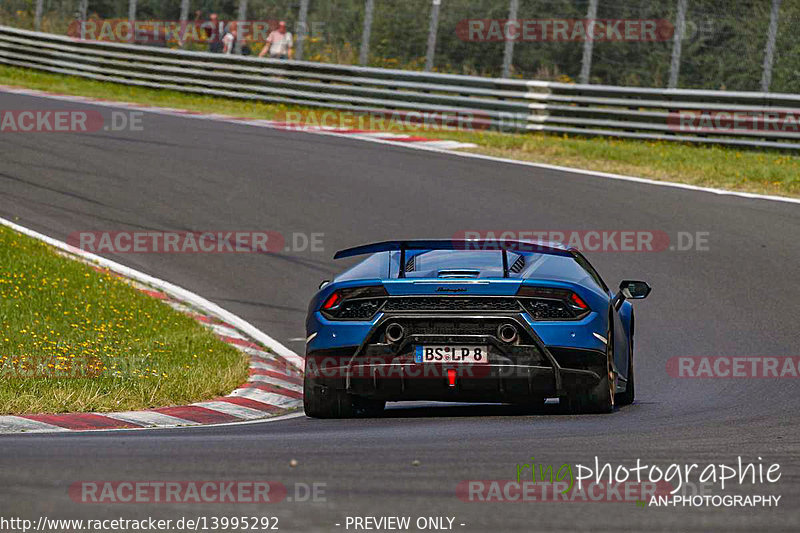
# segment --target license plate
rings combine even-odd
[[[416,363],[459,363],[482,364],[488,363],[488,346],[432,345],[434,346],[416,346],[415,351],[415,359]]]

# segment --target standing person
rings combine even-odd
[[[222,53],[230,55],[231,54],[236,53],[236,49],[237,43],[241,43],[241,55],[250,55],[250,49],[244,36],[245,35],[240,35],[237,22],[231,22],[226,33],[222,40],[223,49]]]
[[[268,36],[265,45],[259,55],[259,57],[264,57],[268,52],[271,59],[288,59],[292,57],[293,47],[293,37],[291,33],[286,30],[286,25],[285,21],[280,21],[277,29],[272,31]]]
[[[231,22],[228,26],[227,30],[224,35],[222,39],[222,54],[229,54],[233,53],[236,43],[238,36],[238,30],[236,22]]]
[[[206,36],[209,46],[208,51],[214,53],[219,53],[223,51],[222,34],[223,34],[222,29],[225,25],[218,18],[217,13],[211,13],[208,22],[204,24]]]

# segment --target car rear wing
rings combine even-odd
[[[528,241],[493,239],[460,240],[456,239],[441,239],[439,240],[416,240],[386,241],[368,244],[341,250],[336,252],[333,259],[337,259],[388,251],[400,251],[400,264],[398,278],[405,278],[405,254],[407,250],[463,250],[467,251],[482,250],[502,250],[503,277],[508,277],[509,273],[507,252],[509,251],[537,253],[570,257],[573,256],[573,250],[557,244]]]

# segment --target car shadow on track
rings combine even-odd
[[[403,402],[395,404],[388,404],[382,415],[375,418],[422,418],[445,417],[463,417],[534,416],[575,416],[559,404],[551,404],[531,406],[526,406],[502,404],[459,404]],[[617,408],[615,412],[621,410]]]

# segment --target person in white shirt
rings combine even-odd
[[[231,22],[228,27],[227,31],[222,39],[223,48],[222,53],[225,54],[232,54],[234,51],[236,43],[238,31],[236,22]]]
[[[259,57],[263,57],[268,53],[270,58],[275,59],[288,59],[292,57],[293,45],[293,37],[291,33],[286,30],[286,22],[280,21],[277,29],[272,31],[268,36],[265,45],[259,55]]]
[[[250,55],[251,51],[247,44],[247,40],[245,36],[240,34],[237,23],[235,22],[231,22],[225,35],[222,40],[223,48],[222,53],[227,54],[237,53],[236,52],[237,41],[241,45],[240,52],[243,55]]]

